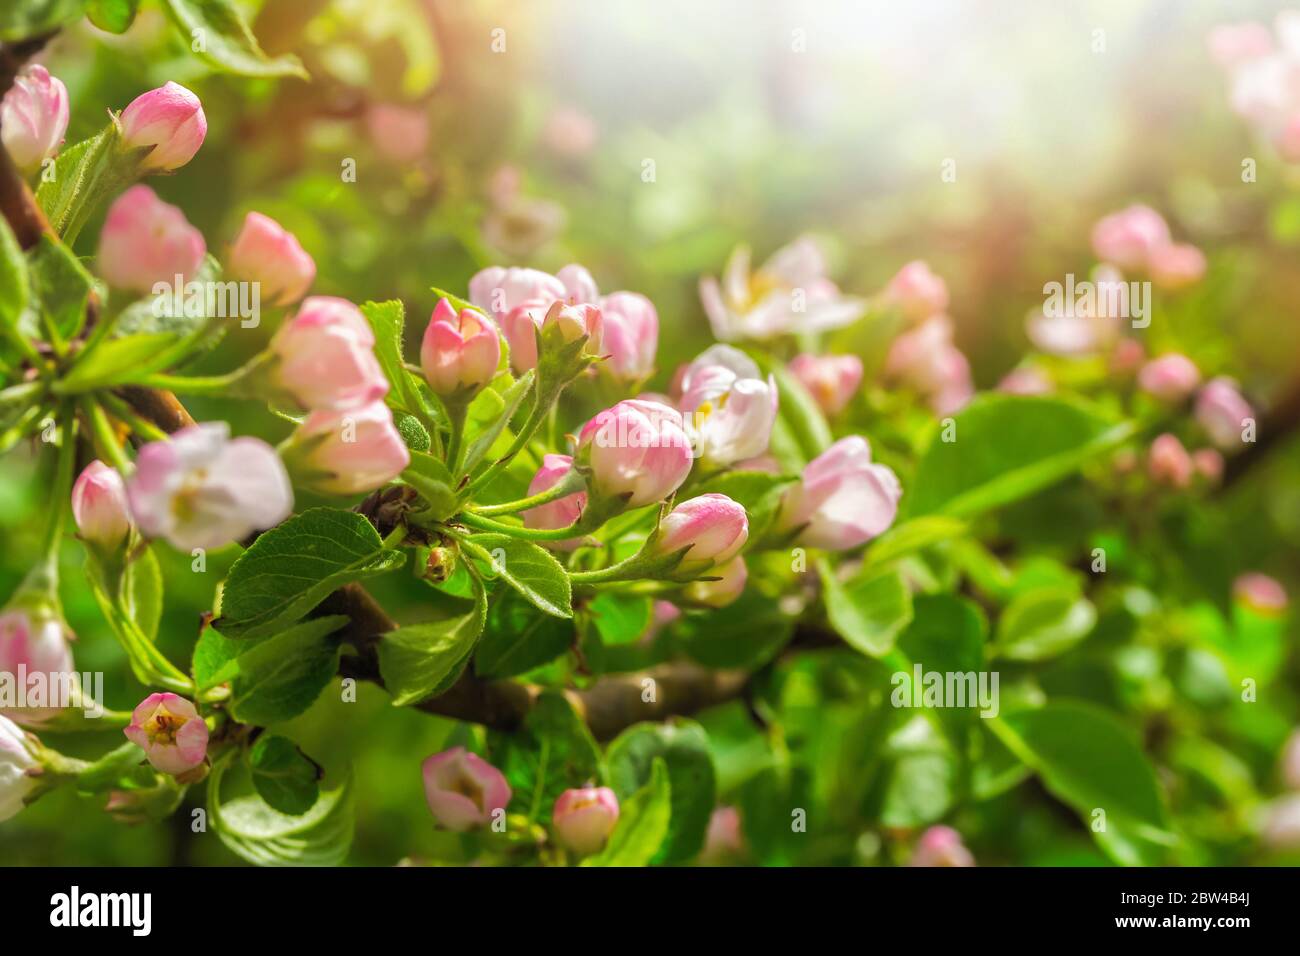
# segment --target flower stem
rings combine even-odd
[[[461,512],[458,519],[465,525],[482,530],[499,533],[526,540],[563,540],[574,537],[582,533],[579,527],[580,521],[563,529],[530,529],[522,526],[497,522],[470,512]]]
[[[561,481],[551,488],[537,494],[510,502],[495,505],[479,506],[471,509],[474,514],[481,516],[490,516],[512,514],[554,501],[585,489],[585,480],[575,471],[571,470]]]
[[[82,411],[91,429],[97,453],[103,456],[124,476],[129,475],[133,469],[133,465],[119,442],[103,409],[95,400],[88,398],[82,400]]]

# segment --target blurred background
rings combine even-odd
[[[696,292],[700,275],[717,275],[734,245],[748,243],[759,260],[803,232],[821,239],[843,290],[869,296],[907,261],[924,257],[952,289],[952,315],[979,388],[992,387],[1026,352],[1025,313],[1042,303],[1042,284],[1093,268],[1088,232],[1099,217],[1137,201],[1161,211],[1176,237],[1199,245],[1211,261],[1207,279],[1168,305],[1180,342],[1204,367],[1237,375],[1261,405],[1299,373],[1300,173],[1282,164],[1229,109],[1227,79],[1206,51],[1211,26],[1241,18],[1269,21],[1286,5],[1257,0],[1160,0],[824,2],[517,0],[267,0],[252,25],[267,53],[296,52],[313,80],[255,80],[210,74],[151,4],[123,37],[100,33],[83,21],[51,43],[41,58],[68,86],[73,110],[68,143],[87,137],[139,92],[174,79],[199,93],[211,126],[203,150],[180,174],[150,182],[163,198],[180,206],[219,256],[251,208],[269,214],[297,235],[318,264],[317,294],[405,302],[413,343],[436,300],[431,285],[463,294],[470,275],[488,264],[587,265],[604,291],[627,289],[648,294],[662,319],[658,388],[677,365],[713,341]],[[288,731],[331,770],[354,764],[359,816],[352,862],[387,866],[409,855],[455,858],[455,840],[431,828],[415,762],[464,730],[441,720],[396,710],[373,688],[345,708],[329,692]],[[191,834],[186,812],[170,823],[125,828],[61,790],[0,829],[0,863],[85,865],[237,862],[217,840]],[[1292,449],[1224,504],[1237,564],[1243,560],[1295,585],[1300,526],[1300,462]],[[12,590],[35,550],[43,485],[26,450],[0,461],[0,594]],[[142,695],[80,582],[79,554],[69,543],[64,593],[81,669],[104,670],[112,705],[126,708]],[[195,576],[179,558],[169,567],[164,649],[183,661],[230,554]],[[1095,862],[1090,846],[1036,845],[1034,821],[1016,825],[1011,811],[1001,843],[976,846],[981,862]],[[409,581],[383,579],[375,589],[403,621],[420,616]],[[224,344],[205,364],[221,370],[259,349],[272,327]],[[284,427],[254,408],[221,406],[238,429],[280,438]],[[103,212],[83,231],[77,251],[93,256]],[[1267,731],[1249,761],[1262,769],[1273,759]],[[1243,159],[1257,160],[1257,181],[1242,182]],[[190,406],[200,420],[220,407],[198,399]]]

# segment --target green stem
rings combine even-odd
[[[124,401],[111,393],[103,392],[98,395],[98,400],[117,418],[129,426],[134,433],[148,441],[167,440],[169,437],[167,433],[139,415]]]
[[[135,384],[150,388],[162,389],[178,393],[206,395],[227,395],[231,387],[244,377],[247,370],[246,366],[224,375],[214,376],[184,376],[165,374],[153,374],[145,377]]]
[[[512,514],[554,501],[585,489],[585,480],[575,471],[571,470],[563,479],[550,489],[528,497],[501,504],[474,507],[471,512],[480,516],[490,516]]]
[[[57,591],[58,571],[58,557],[61,546],[73,480],[72,474],[75,467],[75,419],[72,405],[65,405],[60,408],[59,418],[63,424],[62,444],[57,449],[50,499],[40,552],[42,564],[41,575],[53,594]]]
[[[579,535],[583,532],[580,527],[581,519],[568,527],[560,529],[531,529],[518,525],[512,525],[494,521],[469,512],[462,512],[458,519],[465,525],[485,531],[495,532],[526,540],[565,540]]]
[[[542,403],[535,404],[513,442],[504,454],[494,462],[469,484],[464,493],[464,497],[468,497],[491,481],[506,467],[516,454],[526,446],[535,432],[545,419],[551,401],[544,407]]]
[[[105,457],[124,476],[129,475],[133,469],[133,465],[120,444],[102,407],[95,400],[87,398],[82,401],[82,410],[91,428],[97,452]]]
[[[456,402],[444,401],[444,407],[446,411],[450,430],[449,438],[444,458],[449,471],[453,477],[459,474],[461,456],[463,451],[463,439],[468,410],[468,405],[463,402]]]

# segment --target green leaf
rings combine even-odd
[[[830,622],[850,646],[871,657],[882,657],[891,650],[898,635],[913,620],[911,594],[901,574],[895,571],[860,574],[846,582],[840,582],[829,564],[824,560],[818,562],[818,570],[822,581],[823,597]]]
[[[653,601],[647,596],[605,590],[586,605],[591,620],[604,644],[608,646],[619,646],[635,642],[645,634],[653,619]]]
[[[54,231],[67,243],[72,242],[89,216],[100,203],[121,184],[121,172],[114,161],[120,142],[120,131],[115,123],[111,122],[96,135],[63,150],[56,160],[52,178],[42,181],[36,192],[36,199]]]
[[[86,9],[87,16],[96,27],[114,34],[122,34],[131,26],[137,13],[139,0],[89,0]]]
[[[86,0],[16,0],[0,5],[0,41],[17,42],[51,32],[82,15]]]
[[[76,336],[85,324],[87,301],[93,287],[93,279],[79,260],[65,244],[47,235],[42,235],[39,241],[28,253],[28,268],[33,295],[46,319],[61,338],[66,341]]]
[[[422,412],[422,406],[415,394],[415,386],[410,372],[405,368],[404,351],[404,305],[396,299],[382,302],[366,301],[360,308],[370,325],[376,338],[375,355],[392,388],[388,401],[411,413]]]
[[[1161,846],[1171,845],[1176,839],[1169,833],[1167,816],[1154,773],[1131,731],[1111,714],[1091,704],[1057,699],[1040,708],[1007,713],[987,723],[1008,748],[1037,773],[1046,789],[1079,812],[1104,851],[1121,864],[1134,865],[1161,861]],[[1106,831],[1097,831],[1091,826],[1095,809],[1105,811]]]
[[[130,382],[147,372],[148,361],[179,339],[174,333],[158,332],[102,341],[77,360],[66,376],[60,380],[58,391],[64,394],[74,394]]]
[[[670,724],[638,723],[622,733],[609,746],[606,756],[610,785],[622,801],[651,781],[654,766],[664,763],[671,785],[671,817],[668,832],[653,860],[657,863],[678,863],[692,858],[702,848],[716,800],[716,775],[706,732],[697,722],[679,719]]]
[[[1036,661],[1056,656],[1075,646],[1091,632],[1097,621],[1096,610],[1090,601],[1079,595],[1077,588],[1065,586],[1034,589],[1018,595],[1004,610],[999,621],[995,650],[1000,656],[1014,660]]]
[[[789,640],[793,632],[794,621],[781,611],[777,601],[749,587],[736,602],[718,610],[697,614],[687,614],[679,621],[675,631],[682,636],[684,651],[701,664],[715,668],[755,667],[771,659]]]
[[[163,608],[164,589],[159,562],[152,549],[146,548],[136,560],[127,565],[125,590],[129,610],[140,630],[151,644],[155,642]]]
[[[264,726],[291,719],[309,708],[337,671],[340,644],[329,636],[349,621],[345,615],[333,615],[305,621],[271,637],[233,641],[209,626],[196,645],[193,663],[196,681],[202,690],[229,681],[231,693],[226,706],[235,718],[245,723]]]
[[[218,836],[232,852],[251,863],[263,866],[336,866],[344,862],[353,837],[354,815],[351,778],[346,779],[335,789],[323,792],[312,807],[302,815],[288,815],[271,808],[258,796],[242,796],[223,804],[220,798],[221,771],[214,771],[209,782],[208,799],[209,813]]]
[[[1136,433],[1132,423],[1110,426],[1082,405],[1056,398],[989,394],[981,394],[955,417],[955,440],[946,442],[940,429],[918,463],[916,474],[903,502],[911,516],[939,513],[954,517],[971,517],[1022,498],[1051,485],[1077,470],[1087,460],[1119,445]]]
[[[774,377],[780,397],[778,412],[779,419],[786,424],[798,445],[803,460],[811,460],[827,449],[835,440],[819,406],[799,381],[790,374],[783,364],[759,355],[753,355],[761,369]]]
[[[445,465],[441,460],[427,453],[410,451],[410,465],[402,473],[402,479],[417,490],[422,498],[428,503],[431,518],[443,520],[455,513],[458,507],[457,497],[453,488],[452,478]]]
[[[949,594],[918,595],[913,602],[913,620],[898,639],[897,647],[915,667],[920,666],[922,673],[975,674],[974,699],[967,699],[965,708],[947,707],[937,711],[938,718],[955,743],[963,743],[982,708],[979,698],[979,677],[985,670],[985,644],[988,625],[979,606],[964,598]],[[988,710],[995,712],[999,702],[999,693],[989,682],[991,678],[986,678]],[[912,693],[913,669],[907,683],[901,687],[895,682],[895,693]]]
[[[475,580],[476,593],[473,607],[467,613],[442,620],[398,628],[383,635],[378,647],[380,673],[396,707],[414,704],[433,695],[467,659],[484,627],[486,615],[486,597],[481,585]]]
[[[487,551],[491,557],[491,569],[539,610],[555,617],[572,618],[571,586],[567,572],[552,554],[539,546],[504,534],[475,534],[468,540]]]
[[[492,422],[480,431],[468,447],[463,466],[465,472],[470,472],[495,445],[523,400],[532,388],[535,374],[533,370],[529,370],[498,396],[502,407]],[[473,421],[477,403],[487,400],[483,397],[496,392],[490,389],[477,396],[470,408],[470,420]]]
[[[9,335],[17,334],[18,322],[27,306],[30,296],[30,289],[26,260],[14,234],[5,220],[0,216],[0,323]]]
[[[223,589],[220,619],[213,625],[229,637],[253,637],[271,633],[304,616],[339,586],[399,568],[405,561],[404,552],[383,548],[379,534],[366,518],[353,512],[324,507],[310,509],[265,532],[234,563]]]
[[[588,728],[560,690],[548,689],[540,695],[519,729],[512,732],[492,731],[488,737],[488,748],[492,761],[504,774],[512,789],[512,803],[517,809],[522,808],[533,821],[548,821],[555,802],[564,790],[584,786],[599,779],[601,774],[600,755]]]
[[[549,662],[569,650],[574,643],[575,631],[571,622],[538,612],[534,606],[512,591],[506,591],[494,600],[488,616],[486,632],[476,651],[475,660],[475,674],[486,679],[501,679],[518,675]]]
[[[281,813],[296,816],[304,814],[315,805],[319,796],[318,780],[321,774],[319,766],[305,756],[293,742],[282,736],[264,735],[260,737],[246,755],[253,786],[268,806]]]
[[[885,763],[879,775],[876,813],[884,826],[913,828],[936,822],[946,814],[956,799],[958,780],[958,766],[951,744],[923,717],[918,716],[909,721],[892,735],[886,746]]]
[[[234,0],[166,0],[166,6],[188,45],[201,59],[228,72],[252,77],[294,76],[304,79],[310,78],[297,57],[287,54],[271,58],[262,51]]]
[[[869,566],[878,566],[938,543],[964,535],[968,528],[966,521],[939,515],[933,515],[908,520],[894,526],[869,544],[863,560]]]
[[[619,820],[604,849],[598,854],[584,861],[583,866],[620,867],[639,867],[649,865],[655,858],[668,836],[672,812],[672,794],[668,768],[662,758],[654,760],[649,782],[621,806]]]

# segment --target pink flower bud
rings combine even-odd
[[[463,832],[491,823],[494,812],[505,810],[511,799],[511,789],[502,773],[480,757],[460,746],[431,756],[423,760],[422,769],[426,797],[433,816],[442,826],[452,831]]]
[[[899,308],[910,322],[918,322],[945,311],[949,304],[949,294],[945,281],[931,270],[928,264],[920,260],[915,260],[902,267],[886,286],[883,297],[885,303]]]
[[[1287,853],[1300,850],[1300,794],[1286,794],[1268,805],[1265,810],[1261,833],[1261,841],[1265,847],[1273,851]]]
[[[1126,337],[1116,340],[1110,358],[1109,367],[1112,374],[1128,377],[1138,370],[1146,359],[1146,351],[1141,342],[1135,339]]]
[[[1176,353],[1170,353],[1151,360],[1142,367],[1138,375],[1138,384],[1141,389],[1163,401],[1178,402],[1190,395],[1200,383],[1200,374],[1195,364],[1186,356]]]
[[[501,316],[526,303],[541,303],[542,315],[552,301],[564,300],[568,294],[564,285],[557,277],[537,270],[522,268],[493,266],[480,271],[469,281],[469,300],[476,306],[490,314]]]
[[[20,675],[44,675],[45,686],[51,690],[60,687],[64,677],[75,673],[73,657],[64,626],[54,613],[12,607],[0,614],[0,674],[8,674],[16,687],[23,679]],[[37,727],[58,713],[57,706],[42,707],[28,706],[8,708],[0,712],[20,724]]]
[[[284,306],[299,300],[305,295],[315,278],[316,268],[314,261],[303,249],[297,238],[274,220],[258,212],[249,212],[229,252],[227,266],[230,277],[260,284],[260,294],[270,304]]]
[[[180,209],[162,201],[148,186],[136,185],[125,192],[110,206],[101,235],[96,261],[99,274],[114,288],[145,293],[153,291],[155,284],[164,282],[170,287],[179,274],[183,283],[194,277],[204,260],[207,246],[201,233],[189,223]]]
[[[166,440],[146,444],[137,455],[136,470],[127,483],[127,492],[133,517],[144,536],[164,538],[183,551],[215,548],[243,538],[256,529],[270,528],[292,512],[293,496],[287,474],[274,448],[259,439],[251,437],[229,438],[229,426],[222,422],[207,422],[181,429]]]
[[[1007,373],[997,385],[997,391],[1007,394],[1028,396],[1052,394],[1053,388],[1052,382],[1041,370],[1034,366],[1028,365],[1016,368]]]
[[[596,122],[589,114],[570,106],[561,106],[551,112],[543,127],[541,139],[547,148],[559,155],[571,159],[581,158],[592,152],[598,137],[598,128]]]
[[[885,375],[928,399],[933,410],[940,414],[949,414],[963,407],[974,393],[969,365],[965,357],[953,343],[952,321],[945,316],[935,315],[916,328],[899,336],[892,344],[886,360]]]
[[[23,731],[7,718],[0,714],[0,822],[10,819],[19,813],[26,805],[26,800],[37,786],[37,779],[28,772],[38,769],[39,763]]]
[[[939,825],[928,828],[922,835],[915,846],[909,866],[918,867],[972,867],[976,865],[973,856],[963,843],[960,834],[950,827]]]
[[[372,105],[366,113],[366,123],[370,138],[382,155],[394,163],[409,164],[419,160],[427,151],[431,137],[431,123],[428,109],[422,106],[409,106],[382,103]]]
[[[421,351],[421,363],[425,377],[434,392],[444,397],[466,400],[481,390],[496,374],[501,348],[496,327],[483,314],[471,309],[464,309],[458,314],[446,298],[440,300],[434,310],[424,335]]]
[[[879,535],[893,523],[903,490],[894,472],[886,466],[872,463],[869,444],[861,436],[849,436],[837,442],[806,466],[799,482],[786,492],[778,517],[778,530],[798,531],[797,540],[807,546],[838,550],[854,548]]]
[[[645,296],[631,292],[615,292],[599,301],[602,320],[602,339],[601,348],[609,357],[604,366],[618,380],[624,382],[638,382],[647,378],[653,373],[658,342],[659,324],[657,313],[653,305]]]
[[[1208,34],[1207,43],[1211,56],[1219,66],[1229,69],[1233,69],[1246,61],[1265,56],[1273,51],[1273,41],[1271,33],[1264,24],[1252,21],[1217,25]]]
[[[209,737],[208,727],[191,702],[173,693],[164,692],[149,695],[132,712],[131,722],[124,732],[128,739],[144,750],[148,762],[159,772],[174,775],[182,774],[204,763]]]
[[[1215,449],[1204,448],[1194,451],[1191,455],[1194,467],[1197,473],[1210,485],[1217,485],[1222,481],[1225,464],[1222,454]]]
[[[1205,256],[1196,246],[1183,243],[1160,246],[1150,252],[1148,259],[1148,266],[1152,279],[1159,287],[1170,290],[1182,289],[1199,281],[1204,276],[1207,265]]]
[[[588,856],[602,849],[615,826],[619,816],[619,803],[613,790],[607,787],[566,789],[556,801],[553,811],[553,824],[557,838],[561,844],[578,856]]]
[[[556,273],[556,277],[563,285],[565,289],[564,301],[568,304],[596,304],[599,300],[598,288],[589,270],[578,264],[570,264],[563,267]]]
[[[715,608],[721,608],[734,602],[743,592],[747,582],[748,572],[743,557],[737,556],[725,563],[709,569],[705,577],[716,580],[695,580],[683,589],[684,596],[691,602]]]
[[[577,491],[571,494],[524,511],[523,515],[525,527],[535,529],[557,529],[569,527],[579,519],[587,504],[587,494],[583,491]],[[536,472],[527,489],[527,496],[537,495],[549,490],[568,476],[572,469],[573,460],[570,456],[558,454],[546,454],[543,458],[542,467]],[[581,545],[581,539],[574,538],[562,541],[547,541],[547,546],[562,550],[571,550]]]
[[[69,120],[69,102],[66,88],[60,80],[50,75],[44,66],[32,63],[21,70],[0,103],[0,141],[20,170],[31,170],[41,165],[44,160],[54,155],[63,142]]]
[[[711,815],[705,839],[705,845],[700,854],[700,861],[709,865],[724,865],[734,860],[744,852],[744,840],[739,811],[733,806],[722,806],[716,808]]]
[[[1236,599],[1258,611],[1270,614],[1279,614],[1285,611],[1288,605],[1288,596],[1283,586],[1275,579],[1258,572],[1247,572],[1237,577],[1234,582],[1233,592]]]
[[[1232,380],[1221,377],[1213,379],[1203,387],[1197,397],[1194,416],[1214,444],[1225,451],[1239,448],[1243,442],[1243,432],[1255,412],[1240,394]]]
[[[626,497],[626,507],[633,508],[660,501],[680,487],[692,467],[691,446],[678,411],[657,403],[627,399],[596,415],[583,428],[579,437],[579,454],[590,463],[594,492],[605,498]]]
[[[1153,481],[1161,484],[1180,489],[1187,488],[1190,484],[1195,469],[1192,460],[1179,438],[1169,433],[1163,433],[1153,441],[1149,451],[1148,462],[1148,471]]]
[[[291,439],[291,444],[295,474],[316,490],[325,494],[350,495],[372,491],[397,477],[410,463],[410,452],[393,423],[391,412],[383,401],[375,401],[362,407],[338,411],[317,410],[310,415]]]
[[[92,462],[81,472],[72,489],[71,501],[74,517],[82,539],[106,551],[114,551],[125,542],[130,526],[125,482],[116,470],[97,460]]]
[[[656,554],[670,554],[689,547],[678,570],[688,573],[693,569],[704,570],[724,563],[739,553],[748,538],[748,517],[744,508],[726,495],[711,493],[690,499],[675,506],[660,524],[660,536],[654,544]]]
[[[140,95],[123,110],[120,121],[124,145],[132,149],[154,147],[142,160],[142,170],[176,170],[190,161],[203,143],[207,130],[207,122],[199,98],[189,90],[172,81],[161,87]]]
[[[1300,728],[1292,731],[1282,750],[1280,760],[1281,777],[1285,785],[1291,790],[1300,791]]]
[[[843,410],[860,386],[863,376],[863,366],[860,358],[854,355],[837,355],[819,356],[806,353],[797,356],[789,362],[788,369],[800,382],[827,415],[834,415]]]
[[[1155,210],[1143,205],[1134,205],[1105,217],[1094,226],[1092,233],[1092,247],[1098,258],[1126,270],[1141,270],[1147,268],[1151,253],[1170,244],[1170,234],[1166,222]]]
[[[292,320],[286,322],[273,338],[270,349],[278,358],[270,373],[276,387],[305,409],[336,411],[362,407],[380,399],[387,393],[389,385],[373,352],[375,341],[372,329],[358,308],[342,298],[314,296],[305,300]]]

